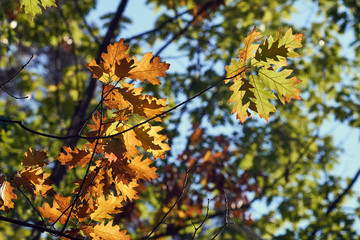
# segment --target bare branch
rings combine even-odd
[[[194,223],[192,222],[194,221],[191,221],[193,226],[194,226],[195,231],[194,232],[192,239],[195,239],[197,231],[202,227],[208,217],[209,211],[209,198],[208,201],[206,214],[203,220],[197,228]]]
[[[34,55],[33,53],[30,58],[21,68],[15,75],[3,83],[1,84],[0,85],[1,88],[5,85],[10,82],[18,76],[25,67],[26,69],[26,67],[30,62],[33,59]]]
[[[333,201],[330,203],[325,214],[326,215],[327,215],[335,209],[337,205],[344,197],[350,190],[357,180],[359,178],[360,174],[360,167],[357,172],[354,176],[351,181],[341,194]],[[316,234],[320,229],[321,228],[318,228],[314,230],[310,236],[309,239],[314,239],[314,238]]]
[[[225,190],[224,191],[225,204],[224,217],[224,224],[218,231],[211,240],[215,239],[229,224],[234,224],[233,222],[229,222],[229,206],[228,201]]]
[[[12,94],[4,88],[4,86],[15,79],[22,71],[22,70],[26,68],[26,67],[30,62],[33,59],[34,55],[33,53],[30,58],[21,68],[16,74],[6,81],[4,83],[0,84],[0,88],[9,95],[13,98],[16,99],[25,99],[29,97],[27,96],[21,97],[17,97]]]
[[[31,206],[40,217],[44,226],[46,227],[47,225],[45,221],[40,213],[37,209],[33,204],[31,201],[26,195],[20,187],[16,188],[21,191],[19,192],[23,193],[22,194],[30,204]]]
[[[184,192],[187,186],[188,182],[188,176],[191,171],[197,166],[197,163],[195,163],[193,167],[191,169],[187,169],[185,176],[185,177],[181,191],[179,196],[175,202],[171,207],[165,214],[159,222],[148,235],[145,239],[144,237],[145,240],[150,238],[151,235],[157,230],[160,225],[164,223],[165,220],[169,214],[179,202],[184,194]]]
[[[179,14],[177,14],[173,17],[160,24],[158,27],[148,31],[135,35],[126,39],[126,42],[129,42],[135,39],[140,38],[144,36],[158,31],[165,27],[167,24],[173,21],[183,15],[193,10],[191,9],[186,11],[185,11]]]

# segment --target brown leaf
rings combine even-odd
[[[46,158],[47,160],[47,152],[45,151],[39,152],[41,151],[37,150],[33,151],[30,147],[25,154],[25,155],[22,161],[22,165],[25,166],[35,166],[42,167],[46,165],[47,165]]]
[[[48,193],[49,194],[52,194],[54,191],[52,187],[50,186],[51,182],[49,178],[51,174],[47,173],[44,173],[42,168],[41,167],[33,168],[29,167],[24,169],[19,173],[19,176],[14,177],[14,181],[18,187],[22,186],[26,189],[32,194],[30,195],[42,196],[46,197]]]

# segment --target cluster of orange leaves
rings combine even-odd
[[[64,196],[54,191],[49,178],[50,174],[44,171],[48,163],[46,151],[28,149],[22,161],[24,168],[9,182],[2,176],[0,180],[0,184],[4,187],[1,197],[1,210],[8,211],[15,206],[12,200],[17,198],[13,191],[11,184],[15,184],[17,188],[27,189],[32,196],[43,197],[46,201],[38,210],[44,218],[53,223],[65,224],[69,215],[69,206],[74,203],[74,209],[69,219],[75,227],[65,233],[78,237],[82,237],[79,232],[94,239],[130,239],[125,230],[120,230],[119,226],[113,224],[113,215],[121,212],[122,207],[128,202],[138,198],[138,191],[143,185],[145,181],[150,181],[157,178],[156,168],[151,166],[154,161],[148,157],[164,159],[166,151],[170,150],[166,136],[159,133],[163,128],[146,123],[133,129],[128,129],[140,121],[148,119],[162,113],[167,105],[165,99],[159,99],[142,93],[142,88],[134,88],[134,84],[125,83],[124,79],[147,81],[153,84],[160,84],[158,77],[166,76],[165,71],[169,68],[169,64],[160,61],[159,57],[153,58],[152,53],[146,53],[139,62],[135,56],[131,60],[127,53],[128,49],[122,38],[120,41],[109,45],[106,53],[102,53],[102,59],[99,64],[92,60],[87,66],[92,72],[94,77],[103,82],[102,89],[102,100],[105,107],[102,114],[100,111],[92,116],[93,123],[88,125],[87,137],[94,137],[88,140],[82,149],[63,146],[63,150],[56,159],[71,169],[76,167],[83,168],[91,164],[89,173],[86,177],[83,187],[79,194],[83,179],[79,179],[74,182],[73,196]],[[77,195],[79,195],[77,202],[72,203]],[[155,121],[161,121],[161,117],[156,117]],[[121,134],[117,134],[125,130],[129,131]],[[107,137],[100,139],[96,137]]]

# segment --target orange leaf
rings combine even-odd
[[[124,199],[129,199],[130,201],[134,199],[138,199],[137,192],[135,189],[138,185],[139,184],[135,181],[137,180],[134,180],[127,185],[120,181],[119,182],[115,181],[115,186],[118,193],[121,193]]]
[[[56,194],[54,198],[53,204],[53,208],[47,203],[45,203],[43,207],[39,207],[39,210],[43,217],[48,218],[50,222],[55,222],[57,219],[65,210],[70,204],[70,201],[71,197],[65,197],[59,194]],[[63,224],[66,222],[67,217],[69,213],[69,211],[67,211],[59,220],[60,223]],[[75,216],[73,215],[73,217],[77,217]]]
[[[151,179],[155,179],[159,177],[156,173],[156,169],[157,168],[148,166],[153,162],[151,159],[147,158],[141,162],[142,156],[137,156],[136,158],[132,159],[130,164],[128,165],[131,169],[135,171],[138,178],[146,180],[151,181]]]
[[[152,52],[148,53],[145,53],[143,57],[140,62],[138,62],[136,57],[134,57],[135,64],[134,62],[135,67],[129,71],[130,76],[129,77],[134,80],[138,79],[143,83],[145,79],[154,85],[159,85],[160,83],[159,79],[156,77],[165,77],[166,75],[166,71],[169,67],[171,65],[164,62],[160,62],[160,57],[156,56],[153,60],[153,56]]]
[[[114,43],[115,44],[109,44],[107,47],[107,53],[102,53],[101,57],[106,64],[110,65],[115,67],[115,63],[120,63],[120,59],[121,60],[130,56],[127,54],[126,53],[129,47],[128,45],[124,45],[124,39],[120,39],[119,41]]]
[[[127,230],[120,230],[120,227],[117,225],[113,226],[113,221],[109,221],[105,226],[105,222],[102,222],[101,224],[93,226],[82,226],[81,229],[84,233],[85,235],[90,236],[95,240],[131,240],[130,236],[126,234]]]
[[[122,210],[118,209],[124,205],[122,205],[123,197],[119,196],[114,196],[112,193],[107,196],[107,200],[103,194],[97,197],[96,202],[97,209],[90,215],[91,219],[95,220],[96,221],[100,221],[104,219],[110,219],[114,217],[108,214],[114,214],[122,212],[120,211]]]
[[[17,199],[17,195],[13,193],[14,188],[11,186],[9,182],[7,182],[4,176],[0,176],[0,210],[5,210],[8,214],[11,208],[14,208],[14,202],[12,202],[13,199]]]
[[[25,155],[22,161],[22,165],[25,166],[35,166],[42,167],[48,164],[47,163],[45,160],[47,159],[46,153],[47,155],[47,152],[45,151],[41,152],[38,150],[33,151],[30,147],[25,154]]]
[[[158,132],[162,130],[163,128],[159,126],[152,126],[149,124],[145,124],[140,127],[134,129],[137,135],[137,137],[141,142],[144,149],[149,152],[152,153],[154,158],[159,158],[164,159],[165,157],[165,152],[170,150],[170,148],[167,143],[162,142],[167,140],[167,136],[158,134]]]
[[[68,165],[70,170],[78,165],[82,165],[80,166],[83,167],[90,161],[92,155],[88,150],[82,149],[84,150],[80,150],[77,148],[75,146],[73,151],[70,147],[63,146],[63,149],[65,153],[61,152],[59,156],[56,159],[63,165]]]

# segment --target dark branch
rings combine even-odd
[[[192,239],[195,239],[197,231],[202,227],[208,217],[209,213],[209,200],[208,198],[207,209],[206,214],[204,218],[198,227],[196,227],[194,223],[192,222],[194,221],[191,221],[192,225],[193,225],[195,230],[193,235]]]
[[[126,39],[126,42],[129,42],[134,39],[140,38],[144,36],[158,31],[165,27],[167,24],[173,21],[183,15],[190,12],[192,9],[185,11],[179,14],[177,14],[173,17],[160,24],[158,27],[148,31],[135,35]]]
[[[328,207],[326,212],[325,215],[329,215],[336,207],[337,205],[351,189],[352,187],[355,183],[359,177],[360,175],[360,167],[357,172],[352,179],[352,180],[340,195],[332,202],[330,204]],[[314,238],[316,234],[320,229],[321,228],[318,228],[314,230],[310,236],[309,239],[314,239]]]
[[[21,191],[19,192],[23,193],[22,194],[26,199],[34,210],[39,216],[41,219],[44,226],[46,227],[47,225],[45,221],[40,213],[36,208],[31,201],[26,195],[20,187],[16,188]]]
[[[229,206],[228,201],[225,190],[224,191],[225,204],[224,217],[224,224],[218,231],[211,240],[215,239],[229,224],[234,224],[233,222],[229,222]]]
[[[34,55],[32,54],[30,58],[21,68],[16,74],[6,81],[4,83],[0,84],[0,88],[9,95],[13,98],[16,99],[25,99],[29,97],[27,96],[21,97],[17,97],[12,94],[5,89],[4,86],[10,82],[14,79],[21,73],[23,69],[25,69],[28,64],[29,64],[32,59],[33,59]]]
[[[79,134],[70,135],[66,136],[61,136],[43,133],[29,128],[25,126],[22,122],[22,121],[13,120],[1,119],[0,117],[0,122],[5,122],[19,125],[21,127],[27,131],[34,134],[40,135],[46,137],[57,139],[63,139],[61,140],[74,138],[83,139],[103,139],[112,138],[120,135],[136,128],[142,125],[166,114],[184,105],[203,94],[218,85],[222,82],[233,78],[243,73],[246,69],[243,69],[242,71],[235,75],[231,77],[226,77],[221,79],[212,85],[186,100],[162,113],[158,114],[153,117],[146,120],[130,128],[113,135],[106,136],[92,137],[83,136]]]
[[[66,234],[59,231],[55,230],[29,223],[18,220],[5,217],[0,215],[0,221],[4,221],[22,226],[32,228],[32,229],[36,229],[42,232],[47,232],[55,235],[65,237],[74,240],[81,240],[80,238],[74,237]]]
[[[185,190],[187,186],[188,180],[188,176],[191,171],[197,166],[196,162],[192,168],[187,170],[185,176],[185,177],[181,191],[179,196],[176,201],[171,207],[165,214],[159,222],[148,235],[145,239],[144,237],[145,240],[150,238],[151,235],[157,230],[160,225],[164,223],[165,220],[169,214],[179,202],[184,194]]]
[[[4,83],[0,84],[0,87],[2,87],[13,80],[15,78],[19,75],[24,68],[26,68],[26,67],[30,62],[33,58],[34,57],[33,53],[30,58],[21,68],[15,75],[6,81]]]

